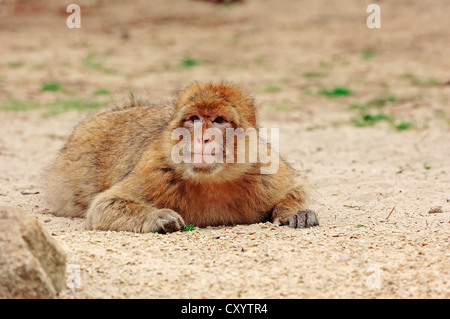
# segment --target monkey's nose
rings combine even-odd
[[[213,140],[209,137],[204,137],[203,139],[199,138],[198,137],[197,141],[200,145],[201,143],[206,144],[212,141]]]

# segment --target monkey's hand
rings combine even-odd
[[[318,226],[319,222],[316,213],[311,210],[307,209],[305,210],[301,210],[295,211],[289,214],[285,211],[277,216],[274,215],[273,223],[277,225],[287,225],[292,228],[308,228]],[[280,211],[277,212],[280,213],[281,208],[276,208]]]
[[[87,228],[91,229],[121,231],[128,231],[144,233],[153,232],[157,232],[162,233],[178,231],[185,225],[181,215],[170,209],[158,209],[146,203],[141,203],[132,200],[120,198],[117,196],[113,196],[112,191],[106,191],[96,197],[88,210],[86,217]]]
[[[162,233],[172,232],[180,230],[184,227],[185,224],[184,221],[180,215],[174,211],[170,209],[156,209],[151,213],[154,219],[150,226],[151,230],[150,231]]]
[[[307,202],[308,194],[303,186],[301,184],[296,187],[292,188],[287,194],[272,210],[272,223],[279,225],[287,225],[292,228],[308,228],[320,225],[319,224],[318,217],[314,211],[307,209]]]

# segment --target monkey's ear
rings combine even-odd
[[[253,105],[249,105],[246,109],[242,110],[241,111],[241,117],[243,117],[248,123],[248,127],[251,127],[256,128],[257,126],[257,119],[256,114],[254,111],[255,109]]]
[[[256,126],[257,122],[257,119],[255,114],[253,114],[250,118],[250,122],[253,128],[256,128],[257,124]]]

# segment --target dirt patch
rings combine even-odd
[[[201,1],[183,0],[174,5],[169,1],[134,1],[132,5],[117,1],[79,1],[82,11],[82,29],[70,30],[66,27],[65,5],[58,1],[46,1],[43,8],[26,1],[6,1],[1,4],[0,40],[2,44],[0,70],[0,205],[17,206],[40,221],[64,249],[68,256],[67,288],[60,294],[60,298],[341,298],[450,298],[449,256],[450,210],[450,88],[448,84],[450,64],[448,1],[411,1],[381,2],[382,29],[370,30],[365,25],[367,3],[355,0],[337,4],[321,1],[306,3],[295,1],[245,1],[241,4],[221,6]],[[51,163],[73,127],[93,109],[110,102],[116,93],[145,92],[156,100],[169,98],[179,89],[195,79],[222,79],[239,83],[256,97],[260,105],[262,127],[280,127],[280,150],[283,156],[306,175],[315,189],[313,208],[319,213],[321,227],[297,231],[269,223],[199,229],[165,235],[86,231],[83,220],[57,217],[50,214],[41,196],[43,169]]]

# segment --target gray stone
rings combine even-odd
[[[6,207],[0,207],[0,298],[55,298],[60,290],[64,287],[65,281],[65,254],[53,238],[41,226],[36,219],[25,215],[18,209]]]

